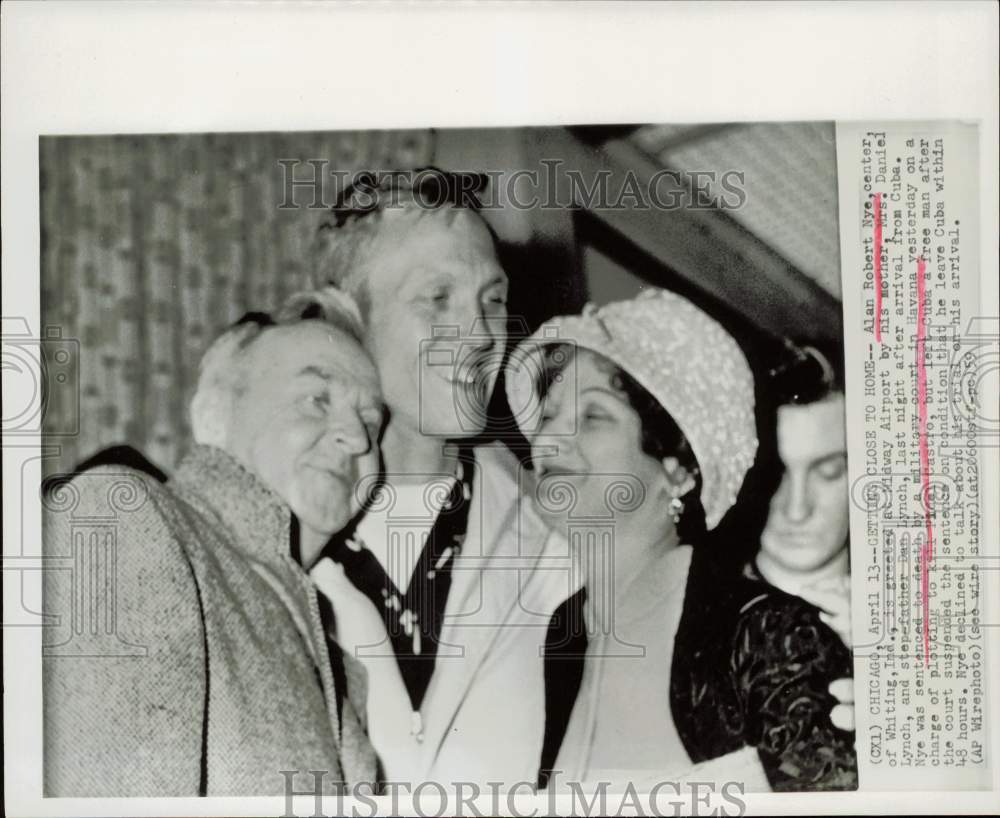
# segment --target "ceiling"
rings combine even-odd
[[[715,171],[717,180],[727,169],[744,173],[745,205],[727,213],[788,261],[793,266],[833,296],[841,297],[835,134],[833,122],[819,123],[759,123],[712,125],[644,125],[631,132],[627,140],[659,166],[679,171]]]

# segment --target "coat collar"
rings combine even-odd
[[[445,622],[441,637],[442,644],[461,645],[462,661],[439,662],[425,698],[425,708],[428,712],[425,740],[425,770],[430,770],[478,672],[505,632],[513,611],[521,605],[533,606],[534,595],[524,599],[523,577],[533,576],[540,561],[569,568],[569,557],[560,557],[566,546],[554,541],[545,525],[532,508],[521,483],[524,473],[511,465],[512,457],[489,446],[476,448],[477,482],[470,525],[482,532],[481,553],[477,556],[464,551],[457,558],[455,575],[446,611],[452,614]],[[470,609],[468,601],[474,593],[479,595],[471,607],[475,610],[473,620],[454,613]],[[472,570],[465,564],[471,561],[477,566]]]
[[[175,489],[181,491],[192,505],[206,508],[219,518],[238,549],[262,562],[271,563],[291,555],[291,536],[292,514],[287,504],[275,492],[231,455],[220,448],[196,444],[184,457],[170,482]]]

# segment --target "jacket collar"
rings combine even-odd
[[[195,445],[182,460],[170,482],[175,489],[181,491],[192,505],[207,509],[220,519],[238,549],[263,562],[271,562],[291,554],[292,513],[287,504],[271,488],[224,450],[211,446]]]

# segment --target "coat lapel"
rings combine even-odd
[[[475,677],[513,613],[521,591],[546,543],[548,532],[537,516],[519,507],[521,496],[517,482],[506,480],[498,486],[488,471],[490,460],[485,461],[479,471],[486,472],[484,482],[477,485],[485,502],[475,504],[473,514],[481,514],[482,548],[474,553],[464,550],[455,565],[452,591],[442,632],[442,644],[439,648],[437,663],[425,704],[425,769],[430,769]],[[480,524],[480,518],[469,522]]]

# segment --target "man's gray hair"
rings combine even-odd
[[[274,313],[249,313],[221,334],[205,352],[200,363],[197,387],[190,405],[190,417],[193,438],[197,443],[225,448],[233,402],[245,389],[247,372],[245,352],[262,333],[275,326],[287,326],[310,320],[323,321],[338,329],[360,344],[362,335],[362,323],[357,303],[347,294],[333,286],[320,289],[295,293]]]

